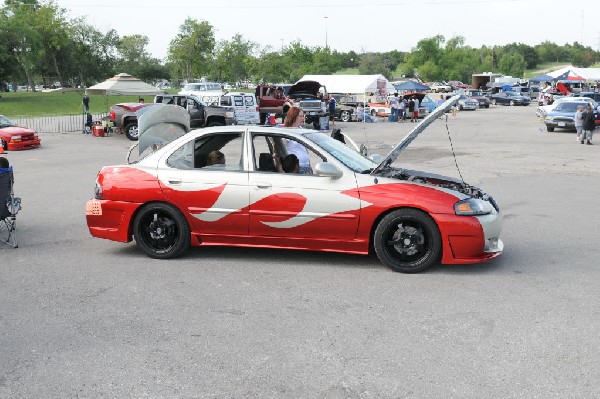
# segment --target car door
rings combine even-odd
[[[182,212],[187,213],[192,221],[192,230],[203,234],[226,235],[248,235],[248,172],[244,165],[244,132],[240,130],[198,136],[181,145],[178,149],[166,155],[159,164],[158,175],[164,195],[177,206]],[[212,156],[220,152],[224,158],[223,163],[211,163],[211,159],[217,159]]]
[[[261,154],[265,158],[275,153],[280,154],[285,153],[286,140],[296,140],[283,134],[274,133],[272,134],[256,133],[251,135],[254,169],[249,174],[250,208],[249,212],[250,222],[250,235],[257,236],[335,240],[351,240],[356,236],[361,204],[357,196],[346,195],[344,192],[358,189],[354,173],[347,169],[341,177],[336,178],[307,174],[285,173],[278,171],[259,170]],[[308,148],[312,168],[318,163],[327,160],[326,156]]]

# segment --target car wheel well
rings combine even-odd
[[[389,214],[396,211],[401,210],[413,210],[425,213],[425,214],[430,215],[427,211],[419,208],[407,206],[403,206],[401,207],[397,207],[388,209],[383,212],[377,216],[377,218],[373,221],[369,237],[370,242],[369,243],[369,253],[374,255],[374,246],[373,246],[375,231],[380,222]],[[439,225],[438,228],[439,230]]]
[[[167,201],[148,201],[150,202],[140,203],[139,205],[131,215],[128,228],[127,237],[129,242],[133,241],[133,228],[134,222],[136,218],[140,211],[148,205],[157,204],[164,204],[172,206],[178,209],[180,208],[176,205]],[[190,219],[189,221],[188,216],[182,213],[185,219],[189,226],[191,226]]]

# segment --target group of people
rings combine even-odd
[[[593,144],[592,142],[593,132],[595,128],[595,117],[592,106],[589,103],[584,110],[583,105],[579,105],[575,114],[575,126],[577,134],[577,141],[583,144],[585,143],[589,145]]]
[[[419,113],[419,109],[420,103],[418,98],[414,95],[408,98],[399,98],[396,92],[390,101],[391,111],[391,120],[394,121],[403,122],[410,118],[410,122],[414,122],[418,121]]]

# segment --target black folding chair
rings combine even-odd
[[[8,245],[14,248],[18,248],[16,226],[16,216],[21,208],[21,199],[14,196],[13,187],[14,181],[12,167],[7,168],[0,168],[0,242]]]

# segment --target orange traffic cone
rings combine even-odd
[[[4,148],[3,142],[0,142],[0,154],[4,154],[5,153]]]

